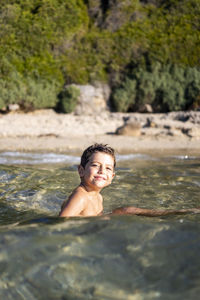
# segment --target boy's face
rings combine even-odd
[[[105,187],[111,184],[113,178],[115,174],[114,171],[114,160],[112,156],[106,153],[102,152],[95,152],[97,153],[93,153],[89,160],[84,168],[81,166],[79,166],[79,174],[83,183],[89,187],[93,190],[100,190]]]

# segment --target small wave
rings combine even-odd
[[[64,163],[75,164],[80,162],[80,157],[69,155],[62,154],[48,153],[33,153],[13,152],[2,152],[4,153],[0,153],[0,164],[46,164],[53,163],[51,164],[58,163]]]
[[[132,154],[120,155],[116,155],[116,160],[119,161],[131,160],[138,159],[142,159],[147,160],[145,159],[151,160],[154,158],[148,155],[142,154],[137,153],[139,154]]]
[[[72,165],[74,164],[78,164],[80,161],[80,157],[78,156],[69,155],[65,154],[49,153],[34,153],[16,152],[12,151],[14,152],[4,152],[0,153],[0,164],[7,165],[17,164],[21,165],[26,164],[32,165],[39,164],[55,164],[64,163]],[[137,153],[138,154],[120,154],[116,155],[116,158],[117,162],[122,161],[141,159],[142,160],[155,160],[155,158],[149,155]],[[176,159],[181,160],[194,160],[198,158],[195,156],[182,155],[178,155],[176,156],[172,156],[170,157]]]
[[[176,155],[178,156],[172,156],[171,158],[177,159],[180,160],[194,160],[199,158],[196,156],[181,155]]]
[[[62,163],[73,164],[77,164],[81,161],[79,156],[68,155],[64,154],[48,153],[32,153],[16,152],[12,151],[14,152],[4,152],[0,153],[0,164],[8,165],[15,164],[23,165],[24,164],[51,164]],[[147,160],[153,159],[151,156],[142,154],[126,154],[124,155],[117,155],[116,157],[117,161],[122,161],[138,159],[145,159],[143,160],[149,159]]]

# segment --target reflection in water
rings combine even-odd
[[[133,216],[123,216],[61,219],[57,217],[62,202],[76,185],[79,180],[76,169],[75,162],[72,158],[72,164],[44,164],[44,160],[39,164],[1,165],[0,172],[0,268],[1,272],[0,283],[0,299],[179,299],[197,299],[200,291],[199,285],[200,275],[200,215],[175,216],[158,218],[152,218]],[[150,208],[186,208],[199,206],[200,168],[200,158],[183,158],[179,157],[156,159],[140,156],[135,156],[130,159],[119,162],[116,177],[112,185],[103,191],[105,214],[118,206],[127,205],[132,205]]]

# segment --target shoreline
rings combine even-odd
[[[80,155],[85,148],[92,144],[96,142],[108,144],[115,149],[117,154],[128,154],[133,153],[150,154],[154,156],[160,156],[173,155],[178,154],[186,156],[196,155],[200,155],[200,141],[193,140],[187,139],[167,139],[136,138],[120,136],[113,136],[104,135],[100,136],[95,136],[87,138],[83,137],[75,137],[68,139],[64,138],[48,137],[18,137],[0,138],[0,152],[5,152],[9,151],[16,152],[39,152],[43,153],[48,152],[61,153],[65,153],[77,155]]]
[[[200,155],[200,136],[198,136],[200,128],[199,120],[200,118],[200,112],[195,112],[197,121],[192,123],[190,121],[177,121],[177,115],[172,119],[173,114],[145,114],[133,113],[129,114],[115,113],[106,113],[96,116],[84,116],[57,114],[51,110],[44,110],[31,113],[12,113],[5,115],[0,115],[0,152],[10,151],[29,152],[52,152],[59,153],[80,154],[87,147],[95,142],[108,144],[116,150],[116,153],[122,154],[139,153],[160,156],[172,154],[179,154],[187,156],[192,155]],[[141,132],[140,136],[120,135],[115,134],[117,128],[123,125],[126,118],[133,118],[141,123]],[[145,124],[147,118],[153,120],[154,128],[146,127]],[[181,133],[187,130],[197,132],[196,137]]]

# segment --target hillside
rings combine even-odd
[[[1,57],[0,66],[0,109],[4,108],[11,103],[18,103],[20,107],[29,110],[39,108],[56,108],[59,101],[59,94],[63,89],[65,84],[84,84],[99,81],[107,83],[111,87],[113,108],[117,111],[137,111],[139,106],[147,103],[152,105],[157,112],[177,110],[198,109],[200,105],[200,63],[199,59],[200,47],[200,4],[198,0],[174,0],[162,1],[146,0],[141,1],[119,0],[84,0],[34,0],[2,0],[0,4],[0,53]]]

